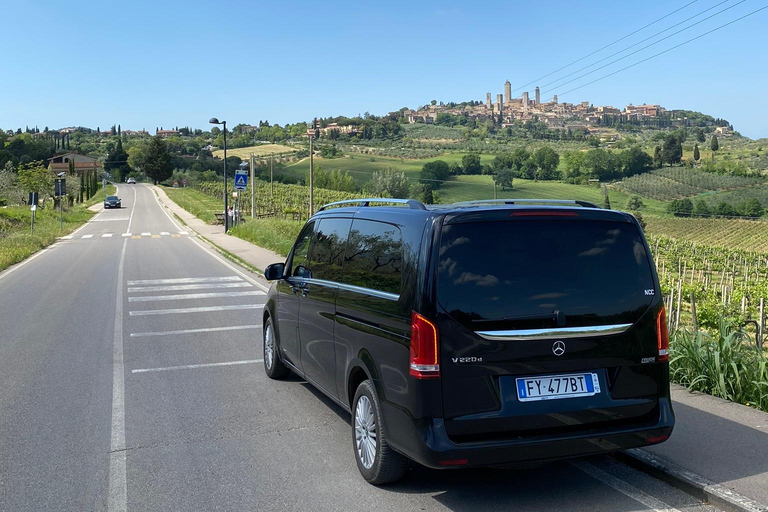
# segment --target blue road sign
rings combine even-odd
[[[248,171],[238,169],[235,172],[235,190],[245,190],[247,186],[248,176]]]

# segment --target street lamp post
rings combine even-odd
[[[224,141],[224,217],[225,233],[228,232],[229,226],[228,203],[227,178],[227,173],[226,160],[227,156],[226,135],[226,121],[220,121],[215,117],[208,120],[212,124],[219,124],[223,125]]]

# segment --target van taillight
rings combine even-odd
[[[663,305],[657,316],[657,333],[658,355],[657,361],[667,361],[669,358],[669,336],[666,319],[665,307]]]
[[[438,334],[436,326],[431,322],[416,312],[412,312],[410,355],[410,367],[409,374],[419,379],[440,377],[439,357],[438,346]]]

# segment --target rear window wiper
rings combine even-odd
[[[499,319],[473,319],[470,321],[474,324],[500,323],[520,321],[539,320],[551,320],[555,322],[557,327],[564,327],[566,322],[564,311],[556,310],[550,313],[526,315],[510,317],[506,317]]]

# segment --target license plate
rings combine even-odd
[[[597,373],[579,373],[577,374],[558,375],[517,378],[516,383],[518,398],[521,402],[592,396],[601,392]]]

